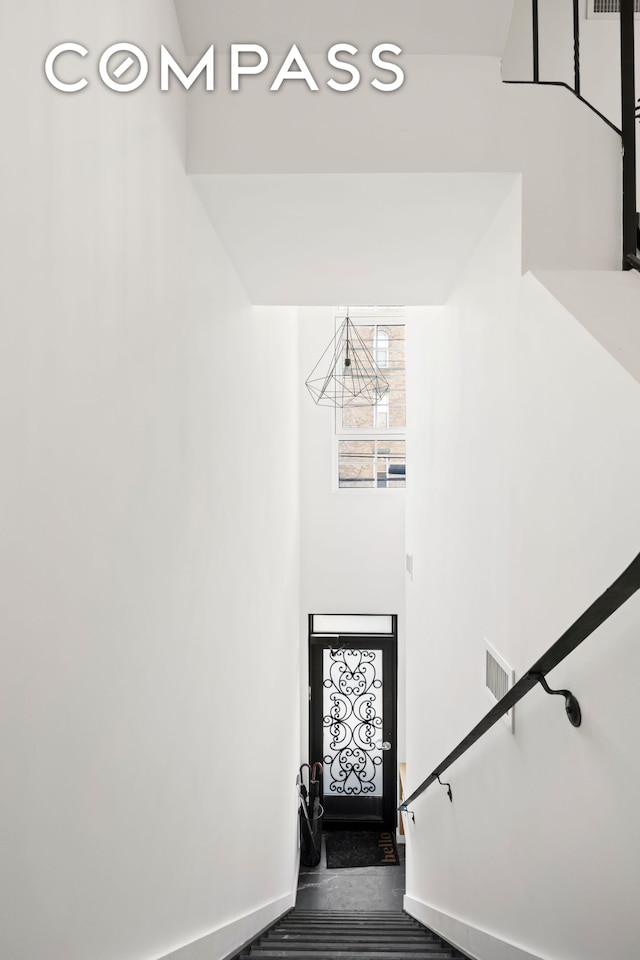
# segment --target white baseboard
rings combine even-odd
[[[292,892],[224,925],[162,957],[158,960],[222,960],[241,948],[285,912],[294,906],[295,894]]]
[[[539,955],[535,955],[507,941],[434,908],[421,901],[405,895],[404,900],[404,910],[420,922],[430,928],[445,940],[475,960],[544,960]]]

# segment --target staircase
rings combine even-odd
[[[240,956],[239,960],[322,960],[429,960],[450,960],[465,956],[440,939],[431,931],[421,925],[407,914],[395,911],[377,911],[293,910],[275,924]]]

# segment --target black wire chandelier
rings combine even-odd
[[[377,404],[388,394],[390,386],[389,382],[379,369],[372,355],[351,320],[347,309],[346,317],[340,326],[306,381],[306,385],[316,404],[340,407],[351,406],[369,406]]]

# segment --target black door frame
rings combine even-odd
[[[378,634],[370,632],[330,634],[313,632],[313,614],[309,614],[309,730],[310,758],[312,762],[319,759],[323,760],[322,669],[322,650],[340,647],[355,649],[380,648],[383,652],[383,727],[380,734],[380,739],[391,742],[391,748],[383,752],[383,785],[382,818],[364,815],[356,819],[340,819],[336,816],[325,816],[325,827],[332,829],[354,829],[380,827],[395,832],[397,821],[397,615],[391,615],[392,633]]]

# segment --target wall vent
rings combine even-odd
[[[487,695],[494,704],[504,697],[514,683],[514,671],[497,652],[485,637],[484,644],[484,682]],[[501,718],[513,733],[514,727],[514,708],[512,708]]]
[[[587,5],[587,19],[597,19],[606,20],[617,19],[620,11],[620,0],[588,0]],[[635,0],[634,6],[634,10],[636,18],[640,18],[640,0]]]

